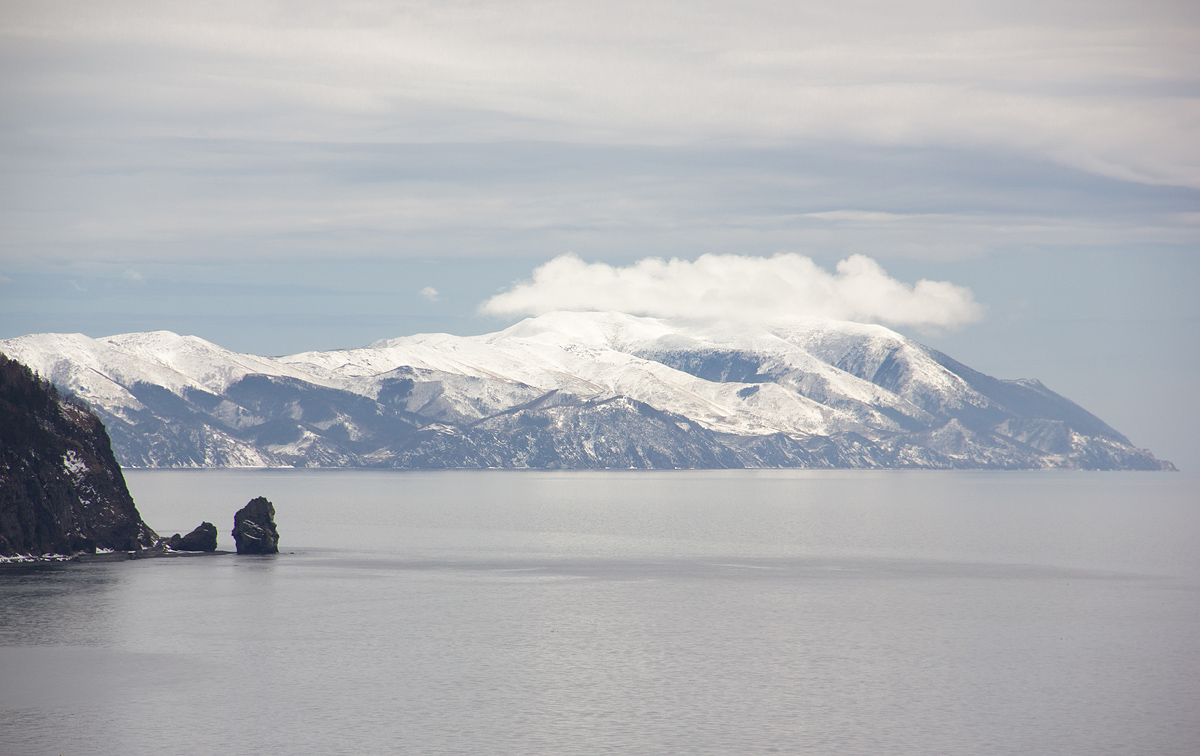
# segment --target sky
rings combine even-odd
[[[0,339],[34,332],[80,332],[93,336],[161,328],[194,334],[235,350],[266,354],[346,347],[418,332],[484,333],[563,304],[659,314],[772,317],[817,314],[880,322],[998,378],[1037,378],[1184,470],[1200,470],[1200,128],[1200,4],[1192,2],[601,2],[75,2],[3,0],[0,17]]]

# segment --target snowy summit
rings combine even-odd
[[[259,466],[454,468],[631,468],[820,467],[1171,469],[1088,412],[1033,380],[998,381],[882,326],[819,319],[770,327],[638,317],[617,313],[551,312],[491,334],[471,337],[425,334],[376,342],[366,347],[272,358],[234,353],[199,338],[160,331],[93,339],[77,334],[41,334],[0,341],[0,350],[90,403],[106,422],[120,463],[133,467],[226,467]]]

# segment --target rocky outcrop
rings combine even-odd
[[[64,396],[22,364],[0,355],[0,556],[10,557],[94,553],[98,550],[138,551],[154,544],[158,538],[142,520],[131,498],[102,422],[81,403]]]
[[[238,554],[277,554],[279,536],[274,520],[275,510],[273,504],[264,497],[256,497],[235,514],[233,534]]]
[[[215,552],[217,547],[217,529],[215,525],[206,521],[186,535],[175,534],[167,540],[167,546],[174,551],[205,552]]]

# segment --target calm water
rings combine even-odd
[[[1200,480],[1179,475],[730,472],[612,473],[457,472],[445,473],[146,471],[127,475],[144,518],[160,533],[187,532],[204,518],[217,523],[226,549],[234,510],[260,493],[276,503],[284,553],[276,558],[223,556],[141,561],[0,574],[0,754],[384,754],[1200,754]]]

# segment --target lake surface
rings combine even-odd
[[[215,522],[229,550],[233,513],[255,495],[275,502],[283,552],[277,557],[205,556],[0,572],[0,754],[610,754],[1200,754],[1200,479],[1173,474],[732,471],[710,472],[595,472],[133,471],[126,474],[142,515],[161,535],[189,531],[203,519]]]

